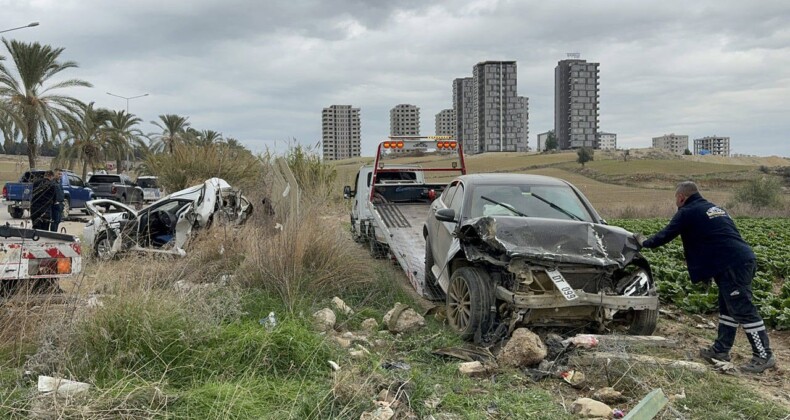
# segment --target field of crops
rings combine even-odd
[[[758,269],[752,285],[755,301],[766,323],[778,329],[790,329],[790,259],[790,219],[753,219],[743,218],[735,221],[743,237],[753,248],[757,257]],[[662,301],[670,302],[685,310],[695,313],[709,313],[717,310],[717,293],[715,283],[708,292],[704,286],[693,285],[685,268],[682,245],[679,238],[664,247],[651,250],[645,249],[643,253],[651,264]],[[668,220],[662,219],[627,219],[625,220],[610,220],[611,224],[620,226],[632,231],[650,235],[660,230]]]

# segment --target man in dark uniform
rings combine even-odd
[[[732,219],[724,210],[703,198],[692,181],[679,183],[675,194],[678,210],[666,227],[648,239],[637,234],[637,240],[644,248],[657,248],[671,241],[679,235],[682,240],[688,270],[693,283],[709,282],[711,278],[716,282],[719,292],[719,316],[718,336],[712,347],[700,349],[700,356],[711,363],[713,359],[730,361],[730,351],[734,343],[738,326],[743,327],[752,348],[753,358],[741,370],[754,373],[759,373],[777,364],[769,345],[769,340],[765,326],[753,301],[751,285],[756,269],[755,255],[749,245],[743,240]]]
[[[52,181],[52,184],[54,192],[54,201],[52,207],[52,219],[50,227],[50,231],[57,232],[61,220],[62,220],[65,196],[63,190],[61,176],[62,178],[62,173],[59,169],[54,171],[54,177]]]
[[[33,228],[39,230],[49,230],[52,217],[52,206],[54,201],[55,195],[54,189],[52,185],[52,179],[54,175],[52,171],[46,171],[43,177],[36,178],[33,183],[32,189],[31,204],[30,211]]]

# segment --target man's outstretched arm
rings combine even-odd
[[[654,235],[642,242],[642,246],[645,248],[656,248],[662,246],[676,238],[681,232],[684,222],[683,210],[679,210],[675,214],[666,227]]]

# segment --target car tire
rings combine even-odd
[[[96,258],[102,261],[108,261],[113,259],[115,255],[111,251],[115,235],[107,231],[103,231],[97,235],[93,248],[93,253]]]
[[[9,207],[9,212],[11,217],[15,219],[21,219],[24,215],[24,209],[16,207]]]
[[[465,340],[482,341],[482,336],[488,332],[494,320],[492,309],[495,303],[490,276],[480,267],[461,267],[452,273],[446,296],[446,312],[448,325]]]
[[[432,268],[435,264],[435,262],[431,247],[430,236],[425,236],[425,256],[424,279],[424,287],[427,293],[432,300],[439,300],[445,297],[445,294],[438,283],[437,279],[433,273]]]
[[[657,325],[659,311],[657,310],[644,310],[634,311],[631,315],[631,322],[628,330],[628,334],[633,335],[641,335],[650,336],[655,332]]]

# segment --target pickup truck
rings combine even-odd
[[[352,235],[359,242],[367,243],[374,258],[383,258],[389,255],[398,262],[419,294],[433,300],[440,298],[443,292],[433,284],[426,284],[424,280],[424,257],[425,245],[423,234],[423,223],[428,216],[432,202],[444,190],[446,183],[425,183],[424,172],[447,172],[466,173],[463,154],[460,143],[441,137],[390,137],[390,139],[379,144],[375,164],[361,167],[357,175],[355,190],[348,186],[344,187],[344,198],[354,200],[351,216]],[[382,157],[413,151],[423,151],[427,149],[458,152],[459,160],[451,167],[425,168],[415,165],[383,165]]]
[[[81,247],[79,239],[75,236],[53,232],[28,229],[11,226],[7,223],[0,228],[0,290],[8,292],[27,282],[32,282],[33,289],[52,286],[52,282],[81,272]]]
[[[10,182],[5,184],[2,191],[3,197],[8,206],[8,211],[12,218],[19,219],[23,217],[25,210],[30,208],[31,194],[33,181],[38,177],[43,177],[46,171],[35,169],[26,172],[21,176],[19,182]],[[92,191],[83,181],[79,176],[72,172],[67,170],[61,170],[61,182],[64,192],[64,219],[68,217],[71,209],[78,208],[85,208],[85,203],[95,198]]]
[[[138,206],[142,206],[144,199],[143,189],[138,186],[127,176],[123,174],[94,174],[89,178],[88,183],[92,189],[96,199],[107,199],[120,202],[126,204],[130,204]]]
[[[164,196],[163,189],[159,187],[158,182],[158,177],[154,176],[138,176],[135,182],[143,191],[143,198],[146,203],[151,203],[157,201]]]

